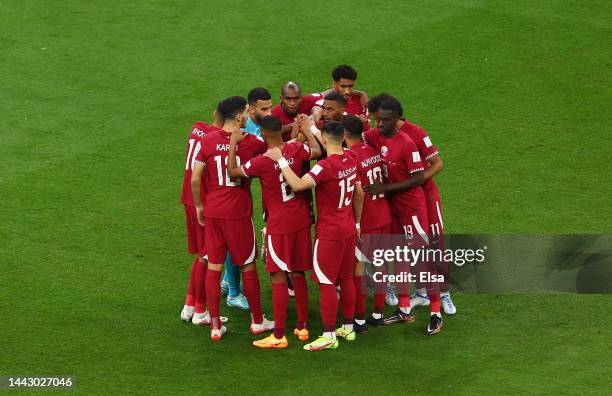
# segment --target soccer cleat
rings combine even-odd
[[[193,306],[184,305],[180,315],[181,320],[188,322],[191,321],[192,318],[194,314],[194,311],[195,307]]]
[[[398,299],[391,285],[388,285],[386,291],[386,296],[385,301],[387,305],[392,306],[397,306],[399,303]]]
[[[270,335],[260,340],[253,341],[253,346],[261,348],[287,348],[288,342],[284,335],[281,339],[277,339],[274,334],[270,334]]]
[[[341,337],[347,340],[348,341],[354,341],[356,338],[356,332],[353,330],[348,330],[343,326],[337,329],[336,328],[335,333],[337,337]]]
[[[260,334],[266,331],[273,330],[274,328],[274,321],[269,320],[265,318],[264,314],[262,323],[258,324],[255,323],[251,323],[250,328],[250,332],[254,335]]]
[[[441,304],[443,308],[445,314],[454,315],[457,311],[456,307],[453,302],[449,293],[441,293]]]
[[[309,338],[309,332],[307,328],[299,329],[295,328],[293,334],[301,341],[307,341]]]
[[[381,317],[377,319],[372,316],[370,316],[366,318],[366,323],[373,326],[378,327],[386,326],[385,325],[385,320],[381,315]]]
[[[192,324],[197,325],[210,325],[211,321],[210,315],[208,310],[203,313],[195,313],[192,318],[191,320]],[[221,323],[225,323],[228,321],[228,317],[220,316],[220,319]]]
[[[357,333],[363,333],[368,332],[368,323],[359,324],[355,321],[354,320],[353,327],[354,331]]]
[[[404,313],[399,309],[390,317],[384,319],[384,324],[387,325],[399,323],[411,323],[415,321],[415,317],[413,313],[412,312],[408,314]]]
[[[303,346],[303,350],[311,351],[330,350],[338,348],[338,339],[331,339],[326,337],[322,335],[320,336],[314,341],[310,343]]]
[[[221,291],[221,295],[227,295],[229,292],[229,284],[227,281],[223,280],[222,280],[220,284]]]
[[[410,296],[410,302],[411,308],[413,308],[419,306],[429,306],[430,304],[430,300],[428,296],[422,294],[417,291],[418,292],[416,292]]]
[[[219,329],[212,329],[211,332],[211,339],[214,341],[220,341],[227,332],[227,328],[225,326],[221,326],[221,328]]]
[[[440,332],[441,331],[443,326],[443,322],[441,316],[440,316],[436,314],[431,314],[430,319],[427,330],[427,335],[431,336],[436,334]]]
[[[235,308],[238,308],[242,310],[247,310],[249,309],[249,305],[247,300],[243,293],[231,298],[228,296],[226,300],[226,302],[227,306]]]

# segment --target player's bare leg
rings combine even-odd
[[[307,284],[304,272],[291,272],[290,276],[293,282],[295,296],[295,300],[297,312],[297,325],[294,331],[294,335],[297,336],[300,341],[305,341],[309,339],[309,332],[307,328],[308,314],[308,291]]]
[[[253,342],[254,346],[262,348],[285,348],[289,345],[285,336],[285,331],[287,308],[289,297],[287,290],[287,275],[282,271],[270,273],[272,290],[272,294],[274,317],[274,332],[267,337]]]
[[[260,334],[265,331],[274,329],[274,322],[266,319],[263,314],[261,306],[260,286],[257,269],[254,262],[245,264],[241,267],[243,282],[244,294],[249,302],[249,310],[251,314],[251,323],[250,330],[252,334]]]

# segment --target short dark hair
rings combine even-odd
[[[339,93],[334,91],[325,96],[324,100],[334,101],[337,102],[343,107],[345,106],[345,100],[343,96]]]
[[[276,132],[280,133],[282,130],[282,125],[279,119],[273,116],[269,115],[262,118],[259,126],[269,132],[276,133]]]
[[[334,121],[329,121],[324,124],[321,129],[321,133],[327,136],[333,140],[338,143],[342,143],[344,134],[344,128],[340,122]]]
[[[294,89],[300,93],[301,93],[301,86],[297,83],[293,81],[288,81],[282,85],[281,88],[281,96],[284,96],[285,91],[288,89]]]
[[[394,99],[396,98],[387,93],[383,92],[371,98],[368,102],[367,107],[370,114],[376,113],[377,112],[379,108],[381,103],[385,100],[390,99]]]
[[[345,116],[342,123],[344,128],[348,133],[349,136],[354,139],[360,139],[362,135],[363,131],[363,123],[359,117],[353,115]]]
[[[390,98],[382,101],[379,108],[383,110],[390,110],[396,115],[397,115],[401,117],[403,114],[403,109],[400,102],[396,99],[394,98]]]
[[[256,87],[251,90],[248,94],[247,100],[250,105],[254,105],[256,104],[258,100],[271,100],[271,96],[267,89],[262,87]]]
[[[221,101],[218,105],[217,109],[218,113],[223,121],[235,118],[239,114],[244,111],[247,104],[246,100],[240,96],[232,96]]]
[[[338,81],[341,79],[346,79],[355,81],[357,78],[357,71],[349,65],[343,64],[335,67],[332,73],[332,77],[334,81]]]

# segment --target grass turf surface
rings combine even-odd
[[[184,221],[179,199],[186,133],[194,120],[208,119],[219,98],[246,93],[254,86],[267,86],[273,94],[288,77],[301,82],[307,92],[327,88],[333,65],[349,62],[361,73],[356,86],[371,94],[386,90],[402,99],[408,118],[425,126],[441,151],[447,169],[437,178],[445,207],[445,222],[448,233],[609,233],[612,217],[608,208],[611,185],[609,131],[611,14],[607,2],[460,1],[383,3],[312,2],[281,6],[276,2],[150,2],[4,2],[0,20],[1,80],[0,159],[0,259],[2,274],[0,375],[75,374],[81,393],[265,392],[314,395],[326,391],[494,393],[588,393],[609,389],[611,319],[606,310],[610,295],[568,295],[524,296],[456,295],[459,315],[447,319],[445,331],[431,340],[424,335],[426,314],[418,314],[417,324],[374,330],[332,353],[306,354],[294,340],[287,351],[254,351],[247,329],[248,314],[221,308],[231,318],[229,336],[220,344],[210,343],[207,330],[178,322],[191,261],[185,252]],[[311,288],[312,333],[320,331],[316,287]],[[270,286],[260,265],[264,309],[271,314]]]

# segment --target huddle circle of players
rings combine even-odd
[[[238,95],[224,99],[218,105],[211,124],[196,121],[188,138],[182,200],[185,208],[189,254],[197,254],[192,266],[186,300],[181,315],[182,320],[211,327],[211,340],[219,341],[227,334],[226,317],[219,316],[222,290],[221,274],[226,263],[226,276],[240,268],[232,288],[242,291],[245,300],[241,307],[250,311],[250,332],[255,335],[272,331],[268,336],[252,343],[257,348],[285,348],[289,345],[285,334],[287,305],[291,294],[295,299],[298,321],[293,333],[300,341],[308,341],[308,290],[305,273],[311,270],[311,279],[318,283],[323,334],[302,347],[310,351],[337,349],[339,337],[354,342],[357,333],[368,332],[368,327],[414,322],[413,307],[430,305],[431,312],[426,334],[435,335],[443,328],[441,306],[448,315],[456,311],[445,282],[417,284],[415,293],[411,297],[408,283],[398,284],[399,307],[391,317],[383,318],[388,283],[374,285],[373,313],[366,315],[367,276],[365,263],[369,253],[360,251],[365,236],[399,235],[409,248],[442,247],[443,223],[439,193],[433,178],[443,167],[438,151],[422,128],[404,119],[402,106],[396,98],[384,93],[369,99],[365,93],[353,89],[358,74],[350,65],[339,65],[332,72],[333,88],[321,93],[304,95],[297,83],[289,81],[281,87],[281,103],[273,108],[270,93],[264,88],[252,89],[246,100]],[[265,226],[263,231],[262,252],[271,281],[274,320],[268,320],[262,312],[259,280],[256,265],[257,251],[250,184],[252,178],[260,178]],[[336,327],[339,300],[343,325]],[[312,189],[316,198],[316,223],[314,218]],[[443,265],[434,265],[439,273],[446,273]],[[315,226],[314,245],[310,234],[313,222]],[[371,128],[370,115],[376,127]]]

